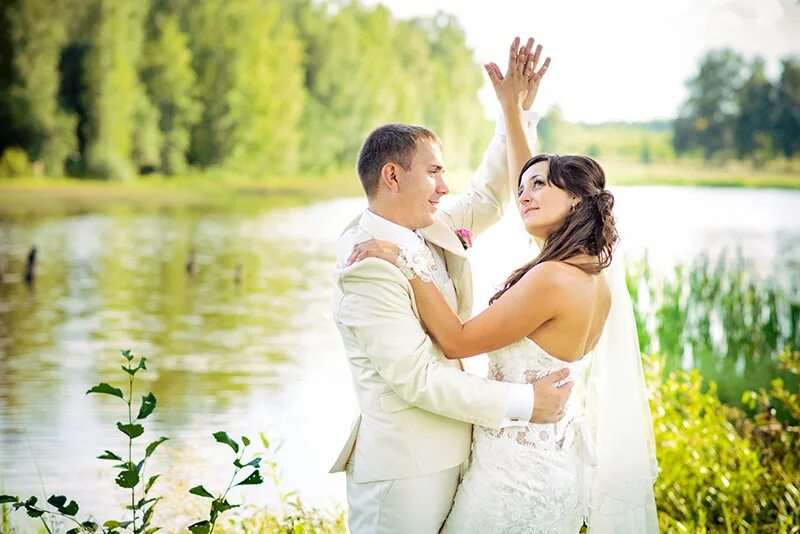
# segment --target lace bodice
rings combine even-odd
[[[526,337],[518,342],[490,353],[489,358],[488,378],[499,381],[519,383],[532,383],[543,377],[566,367],[570,370],[570,380],[575,380],[575,386],[566,407],[566,416],[556,424],[531,424],[519,427],[506,427],[496,431],[484,429],[490,435],[514,439],[521,444],[533,447],[537,445],[550,450],[554,450],[570,446],[575,434],[570,431],[575,417],[582,415],[585,396],[586,367],[591,355],[588,354],[576,362],[566,362],[552,356],[543,350],[538,344]],[[563,442],[568,437],[568,443]]]
[[[588,512],[590,471],[587,449],[586,428],[581,419],[584,409],[586,370],[591,356],[587,355],[575,362],[568,363],[551,356],[529,338],[490,353],[488,377],[502,382],[529,383],[565,367],[571,369],[570,377],[575,383],[563,420],[553,424],[528,424],[506,427],[497,430],[476,426],[473,433],[473,449],[469,467],[458,490],[453,508],[444,528],[445,533],[480,532],[511,532],[578,533]]]

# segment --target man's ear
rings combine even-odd
[[[399,193],[399,180],[397,175],[398,167],[396,164],[389,162],[384,165],[381,170],[380,179],[384,186],[394,193]]]

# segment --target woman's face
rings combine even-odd
[[[578,198],[570,193],[550,184],[548,179],[549,161],[541,161],[531,166],[526,172],[526,176],[520,184],[517,194],[517,206],[528,233],[538,239],[544,239],[561,225],[570,211],[573,204],[578,202]]]

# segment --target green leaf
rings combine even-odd
[[[233,508],[239,507],[241,505],[232,505],[226,500],[213,500],[211,510],[218,513],[222,513]]]
[[[240,482],[233,486],[248,485],[259,485],[264,481],[259,471],[255,470],[246,478]]]
[[[217,442],[228,444],[234,451],[234,452],[238,453],[239,449],[239,445],[233,440],[229,437],[227,433],[223,431],[220,431],[213,434],[213,436]]]
[[[109,520],[104,523],[103,526],[107,528],[117,528],[121,526],[121,525],[118,521],[114,520]]]
[[[203,497],[214,499],[214,496],[209,492],[201,485],[190,488],[189,493]]]
[[[82,523],[81,524],[84,528],[89,530],[92,532],[96,532],[98,527],[97,523],[96,523],[92,521],[86,521]]]
[[[192,534],[209,534],[211,529],[211,522],[207,521],[202,521],[192,524],[188,528]]]
[[[123,424],[119,422],[117,424],[118,429],[132,439],[133,439],[141,435],[145,431],[142,425],[134,423],[135,424]]]
[[[6,495],[0,495],[0,504],[9,503],[19,502],[19,498],[14,496]]]
[[[156,406],[156,398],[151,392],[142,397],[142,404],[140,408],[139,412],[137,416],[137,420],[145,419],[147,417],[153,412]]]
[[[142,459],[135,467],[134,471],[138,474],[140,473],[143,466],[144,466],[145,460],[146,459]]]
[[[157,474],[150,477],[150,478],[146,484],[145,489],[145,494],[147,494],[150,490],[155,482],[155,481],[161,476]]]
[[[51,505],[57,509],[61,513],[68,516],[72,516],[76,515],[79,510],[79,506],[74,500],[70,501],[68,505],[65,506],[67,499],[64,495],[55,496],[57,495],[53,495],[46,501]]]
[[[268,450],[270,445],[268,440],[263,433],[259,433],[259,434],[263,447]]]
[[[86,394],[95,393],[107,394],[111,395],[116,396],[124,400],[123,394],[121,390],[110,385],[106,383],[101,383],[96,385],[87,391]]]
[[[129,361],[131,361],[134,357],[132,354],[130,349],[126,349],[126,350],[121,351],[122,355]]]
[[[169,438],[163,436],[148,445],[146,449],[146,458],[149,458],[160,444],[169,439]]]
[[[256,468],[258,468],[262,458],[259,457],[254,459],[249,462],[245,463],[244,464],[239,461],[239,459],[234,460],[233,465],[239,468],[242,468],[250,466]]]
[[[66,531],[66,534],[78,534],[83,530],[79,527],[77,527]]]
[[[249,446],[250,444],[251,443],[249,438],[245,436],[241,436],[242,441],[245,447]]]
[[[122,458],[114,453],[108,450],[106,450],[104,454],[100,456],[96,457],[99,459],[108,460],[113,460],[122,461]]]
[[[148,504],[156,501],[160,498],[151,498],[147,499],[143,498],[136,502],[134,506],[126,505],[126,509],[131,510],[135,509],[140,510]]]
[[[137,369],[141,369],[145,370],[147,369],[146,364],[146,359],[145,357],[141,357],[140,360],[139,365],[138,363]]]
[[[38,510],[34,508],[29,506],[25,506],[28,516],[35,518],[42,516],[44,514],[44,510]]]
[[[139,475],[135,470],[124,470],[119,473],[114,481],[118,484],[117,485],[123,488],[132,488],[136,486],[140,480]]]

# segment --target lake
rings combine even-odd
[[[110,396],[85,396],[86,390],[100,381],[122,386],[120,348],[148,357],[148,370],[138,376],[135,399],[152,390],[159,406],[145,424],[144,444],[162,435],[172,438],[159,448],[150,471],[166,473],[155,487],[173,492],[161,505],[165,525],[207,501],[182,493],[199,483],[216,490],[231,476],[229,450],[210,436],[219,429],[253,438],[260,432],[283,447],[272,453],[284,475],[285,489],[297,489],[307,503],[328,508],[344,501],[344,476],[326,474],[349,430],[356,408],[343,351],[329,308],[335,242],[342,228],[365,207],[364,199],[348,198],[286,208],[225,212],[195,209],[109,210],[104,212],[0,215],[0,259],[5,273],[0,289],[0,491],[22,496],[64,493],[103,520],[112,517],[127,495],[113,484],[111,464],[94,458],[108,448],[120,452],[125,442],[113,422],[123,419],[125,404]],[[624,254],[633,261],[645,257],[655,276],[670,277],[676,266],[726,254],[739,256],[749,275],[776,289],[789,305],[800,303],[800,191],[655,187],[613,187]],[[497,284],[535,252],[515,213],[511,213],[478,240],[470,252],[476,284],[476,311],[482,309]],[[275,490],[267,484],[232,495],[233,501],[275,502]],[[24,260],[32,244],[37,246],[37,275],[32,289],[23,282]],[[468,362],[468,370],[482,374],[486,362],[480,357]],[[191,258],[196,270],[188,275],[186,265]],[[780,329],[796,332],[781,319]]]

